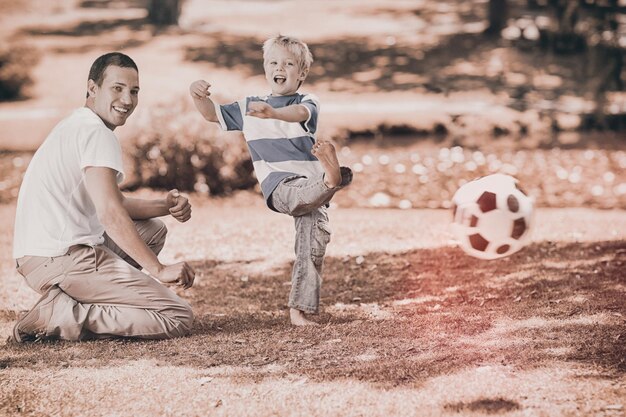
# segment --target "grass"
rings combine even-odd
[[[577,242],[538,240],[516,255],[491,263],[469,258],[453,247],[364,252],[364,262],[336,247],[326,260],[320,328],[293,328],[286,323],[286,304],[290,259],[282,256],[269,268],[255,253],[257,242],[222,256],[197,257],[193,264],[199,275],[196,286],[184,293],[198,316],[191,337],[167,341],[112,340],[77,343],[61,342],[19,346],[5,344],[1,351],[0,415],[82,414],[86,408],[105,402],[106,408],[89,411],[95,415],[313,415],[459,415],[543,412],[552,415],[575,415],[580,411],[618,413],[626,390],[625,306],[623,297],[626,280],[622,272],[626,259],[626,239]],[[200,206],[194,212],[206,228],[171,227],[175,248],[180,238],[200,245],[211,240],[212,228],[238,223],[239,232],[230,234],[224,229],[222,245],[235,242],[246,232],[245,222],[262,223],[280,236],[292,226],[286,218],[259,211],[257,216],[246,215],[226,201],[223,207]],[[359,211],[336,212],[339,245],[345,216],[354,218],[357,232],[372,237],[372,226],[359,223]],[[409,225],[407,212],[367,211],[386,227],[395,221]],[[592,211],[588,231],[603,226],[604,219],[619,228],[620,222],[610,218],[610,212]],[[18,313],[6,308],[0,311],[1,328],[7,331]],[[441,222],[436,212],[420,214],[426,224]],[[289,240],[277,244],[289,248]]]
[[[224,200],[194,196],[194,218],[186,225],[170,224],[170,236],[162,257],[167,261],[190,259],[199,274],[195,287],[181,294],[191,302],[197,317],[191,337],[166,341],[112,340],[18,346],[0,344],[0,415],[124,416],[367,415],[544,415],[623,415],[626,395],[625,305],[626,219],[622,210],[539,209],[533,243],[515,256],[492,262],[474,260],[449,245],[447,210],[371,210],[373,194],[386,192],[394,208],[405,198],[415,207],[444,207],[462,178],[468,179],[492,169],[486,164],[464,171],[479,149],[516,172],[542,206],[624,208],[624,150],[616,136],[603,132],[599,142],[569,131],[558,135],[549,130],[553,121],[561,129],[559,115],[541,118],[531,110],[548,98],[560,110],[581,86],[571,74],[577,56],[562,62],[538,52],[524,52],[482,41],[478,35],[451,36],[416,45],[414,35],[433,33],[431,18],[441,15],[438,2],[425,2],[419,16],[409,3],[392,7],[375,1],[342,5],[333,14],[315,4],[282,2],[266,7],[246,7],[233,15],[230,2],[214,2],[210,9],[198,0],[185,6],[195,32],[152,35],[138,28],[134,15],[87,27],[83,22],[85,10],[42,11],[32,24],[51,22],[50,35],[18,34],[49,53],[37,68],[34,99],[15,108],[66,109],[77,106],[68,97],[83,97],[83,86],[58,75],[91,64],[90,54],[111,49],[129,49],[142,69],[142,107],[147,109],[185,93],[188,80],[211,76],[218,97],[261,89],[259,38],[282,14],[305,6],[308,19],[285,29],[307,38],[318,60],[307,85],[323,98],[326,130],[346,135],[341,161],[360,170],[354,184],[333,201],[342,209],[331,209],[333,240],[326,260],[319,328],[299,329],[287,325],[286,307],[293,240],[291,220],[268,212],[257,195],[239,194]],[[0,274],[0,336],[7,336],[17,315],[37,298],[14,271],[10,253],[15,195],[30,154],[0,154]],[[0,142],[10,149],[43,139],[49,119],[9,121]],[[526,93],[525,88],[545,73],[562,78],[562,86]],[[368,111],[358,116],[342,112],[342,103],[352,102],[355,91]],[[430,131],[443,134],[436,147],[407,141]],[[463,158],[436,174],[458,144]],[[412,103],[399,115],[378,111],[407,100]],[[470,6],[469,22],[482,20],[483,5]],[[488,66],[495,60],[506,64],[500,75],[488,76]],[[517,110],[502,113],[501,92]],[[484,115],[469,107],[482,100],[488,105]],[[376,27],[381,22],[396,32],[393,39]],[[416,15],[430,24],[416,31]],[[216,32],[201,34],[199,27],[218,27]],[[438,177],[420,177],[421,167]],[[450,2],[455,10],[468,2]],[[390,136],[400,136],[400,143],[390,143]],[[180,82],[171,82],[173,67]]]

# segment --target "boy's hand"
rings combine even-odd
[[[169,208],[169,212],[174,218],[180,222],[185,222],[189,220],[191,216],[191,206],[186,196],[181,195],[177,189],[172,189],[168,194],[166,200]]]
[[[248,104],[248,108],[247,115],[251,116],[265,119],[266,118],[277,118],[275,109],[271,106],[265,102],[259,101],[255,101]]]
[[[191,94],[192,98],[201,99],[207,99],[210,95],[209,89],[211,85],[207,82],[203,80],[197,80],[191,84],[189,89]]]

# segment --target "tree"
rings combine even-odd
[[[488,6],[488,17],[489,25],[485,32],[486,33],[492,35],[499,35],[501,31],[506,25],[507,20],[508,16],[508,6],[506,0],[490,0]]]
[[[580,53],[583,60],[581,67],[584,69],[585,83],[588,93],[594,100],[596,105],[594,123],[601,128],[607,127],[608,121],[605,107],[608,103],[607,91],[624,91],[624,84],[621,76],[624,65],[624,48],[619,41],[619,17],[624,11],[617,0],[588,0],[581,2],[574,0],[551,0],[548,5],[552,10],[558,23],[555,33],[551,35],[555,41],[551,46],[555,52]]]
[[[557,55],[569,55],[579,59],[578,72],[579,82],[578,87],[583,89],[585,95],[595,102],[595,111],[584,124],[589,127],[610,128],[623,128],[623,116],[610,114],[616,110],[607,109],[609,98],[607,94],[613,91],[624,91],[625,85],[623,76],[626,53],[625,45],[620,40],[620,18],[626,13],[626,9],[621,0],[527,0],[527,7],[533,11],[535,26],[539,28],[540,35],[538,41],[542,48]],[[490,22],[498,17],[492,14],[496,7],[496,0],[490,0],[489,12]],[[521,20],[528,20],[526,17],[511,23],[518,26]],[[539,18],[543,23],[539,24]]]
[[[149,0],[148,5],[148,21],[157,26],[163,26],[178,25],[178,20],[180,16],[182,4],[182,0]]]

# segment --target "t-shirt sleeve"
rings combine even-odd
[[[230,131],[234,130],[239,131],[243,130],[243,119],[240,102],[235,102],[230,104],[224,105],[216,105],[216,112],[220,125],[223,130]]]
[[[317,128],[317,123],[319,111],[319,100],[314,94],[309,94],[304,96],[300,104],[304,106],[309,111],[309,116],[307,120],[300,123],[305,131],[312,134],[316,132]]]
[[[106,167],[117,171],[117,180],[118,184],[122,182],[124,175],[121,147],[118,140],[112,132],[105,128],[98,128],[89,133],[83,142],[82,140],[79,148],[80,166],[83,171],[88,167]]]

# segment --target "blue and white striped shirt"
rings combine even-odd
[[[269,199],[276,186],[284,179],[288,177],[299,176],[310,178],[322,175],[324,171],[320,163],[311,152],[315,139],[319,109],[319,103],[317,97],[311,94],[296,94],[288,96],[249,97],[230,104],[217,106],[217,116],[223,130],[238,130],[242,132],[247,143],[257,178],[260,184],[263,195],[270,208]],[[275,108],[280,108],[291,105],[301,104],[308,110],[309,116],[306,121],[298,123],[287,122],[275,119],[264,119],[247,115],[248,102],[263,101]]]

